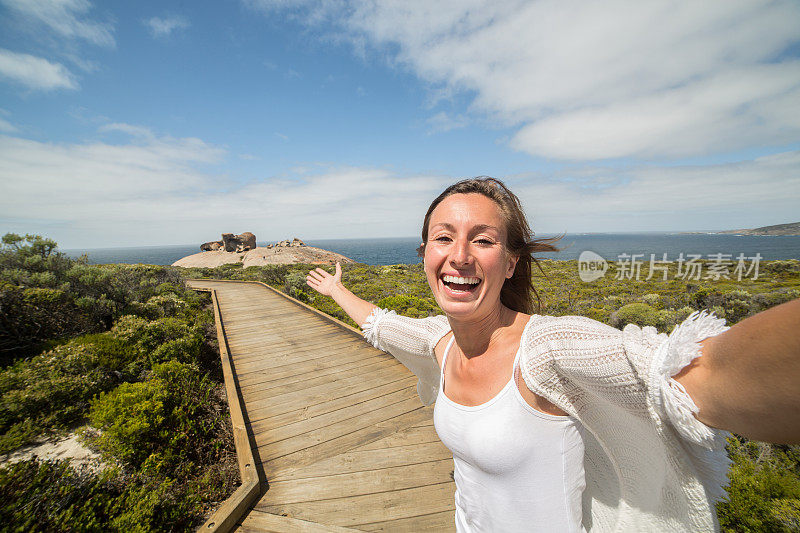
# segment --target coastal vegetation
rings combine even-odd
[[[706,309],[725,320],[731,325],[768,308],[800,297],[800,260],[765,260],[747,276],[740,277],[731,271],[705,276],[701,272],[716,272],[707,261],[701,262],[700,276],[680,274],[676,263],[650,274],[649,265],[644,264],[638,274],[609,271],[598,280],[588,283],[578,277],[578,261],[541,260],[542,270],[534,270],[533,280],[540,300],[542,314],[586,316],[616,327],[631,323],[656,328],[659,332],[668,333],[694,311]],[[722,532],[788,532],[800,530],[800,446],[776,445],[750,441],[735,435],[729,439],[728,452],[733,464],[729,472],[728,497],[716,505]],[[441,312],[429,291],[421,264],[381,266],[353,264],[343,266],[343,283],[360,297],[409,317],[427,317]],[[184,276],[261,281],[343,321],[356,326],[332,300],[309,289],[305,282],[307,272],[318,265],[277,265],[244,268],[240,265],[226,265],[221,267],[184,269]]]
[[[0,525],[7,531],[115,531],[192,530],[233,490],[239,479],[209,297],[187,289],[180,275],[170,267],[139,265],[88,265],[85,260],[71,260],[56,250],[56,242],[39,236],[6,234],[0,252],[0,362],[0,453],[12,452],[21,446],[74,433],[103,457],[100,464],[76,466],[65,460],[40,460],[35,458],[0,466]]]

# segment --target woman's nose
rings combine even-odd
[[[450,261],[455,266],[461,266],[468,265],[471,260],[471,255],[469,250],[468,243],[464,242],[456,242],[453,247],[451,256]]]

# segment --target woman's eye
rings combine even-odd
[[[492,241],[488,239],[478,239],[475,241],[479,244],[485,245],[489,245],[494,244],[493,241]]]
[[[434,240],[438,242],[449,242],[451,241],[450,237],[446,236],[438,236],[440,237],[436,237]]]

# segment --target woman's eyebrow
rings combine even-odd
[[[500,232],[500,228],[492,225],[486,224],[479,224],[470,228],[470,233],[477,233],[486,230],[492,230]],[[434,225],[431,229],[444,229],[455,232],[456,228],[451,224],[446,222],[442,222]]]
[[[486,224],[480,224],[472,228],[473,231],[478,232],[483,231],[488,229],[489,230],[499,231],[501,230],[497,227],[492,225]]]

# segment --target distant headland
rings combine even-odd
[[[742,235],[765,236],[792,235],[800,235],[800,221],[793,223],[781,224],[749,229],[744,229],[728,230],[712,232],[681,232],[681,234],[729,234]]]
[[[256,246],[256,236],[248,231],[239,235],[229,234],[222,234],[222,240],[203,243],[200,247],[202,252],[184,257],[174,262],[172,266],[191,268],[196,267],[214,268],[226,264],[242,263],[243,267],[277,264],[294,264],[303,263],[327,265],[332,265],[337,262],[346,263],[354,263],[355,261],[343,255],[319,248],[308,246],[301,240],[296,238],[261,247]]]

